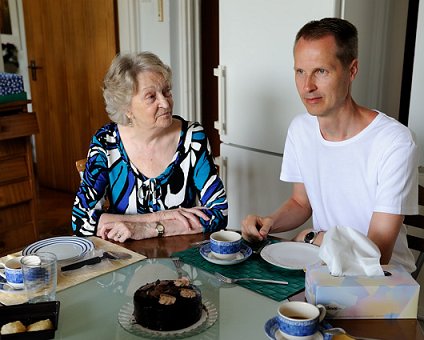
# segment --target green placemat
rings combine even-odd
[[[277,301],[282,301],[304,290],[305,286],[305,275],[303,270],[291,270],[278,267],[270,264],[262,259],[259,255],[253,254],[245,261],[239,264],[223,266],[211,263],[204,259],[199,252],[199,248],[190,248],[184,251],[175,253],[171,256],[178,257],[184,262],[211,273],[219,272],[226,276],[233,278],[250,277],[266,279],[281,280],[287,281],[289,284],[285,285],[262,283],[251,281],[241,281],[236,283],[239,285]]]

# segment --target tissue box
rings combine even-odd
[[[381,267],[393,275],[390,276],[353,276],[335,277],[330,274],[327,266],[313,266],[307,269],[305,281],[305,292],[307,301],[313,304],[321,304],[325,306],[327,310],[327,317],[337,319],[402,319],[417,318],[418,301],[420,286],[403,267],[389,265]]]
[[[3,103],[15,101],[26,100],[27,98],[26,92],[24,90],[23,78],[21,75],[8,73],[0,73],[0,103]]]
[[[20,93],[24,91],[23,78],[21,75],[9,73],[3,73],[0,73],[0,94],[1,96]]]

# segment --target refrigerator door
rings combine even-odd
[[[265,151],[282,154],[285,137],[288,125],[294,116],[305,111],[295,87],[293,65],[293,45],[296,33],[305,23],[311,20],[336,15],[338,0],[266,0],[224,0],[219,3],[220,57],[221,70],[215,69],[215,75],[221,74],[219,95],[220,99],[220,128],[221,140],[225,143],[229,143]]]
[[[282,202],[288,199],[291,193],[291,184],[280,181],[279,177],[280,173],[282,157],[262,152],[254,151],[237,147],[221,144],[221,162],[220,173],[226,189],[229,207],[228,228],[235,229],[241,229],[241,220],[249,214],[266,215],[272,213],[280,206]],[[293,233],[287,233],[287,237],[292,237]]]

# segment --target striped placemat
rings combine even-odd
[[[104,260],[99,264],[82,267],[82,268],[62,273],[58,267],[57,292],[81,283],[93,278],[129,265],[133,263],[137,262],[146,258],[145,256],[132,251],[114,243],[92,236],[94,237],[87,237],[95,244],[95,252],[89,257],[100,255],[105,251],[116,251],[131,254],[131,258],[118,260]],[[8,291],[0,290],[0,302],[5,305],[11,305],[24,303],[28,300],[24,290],[20,291]],[[1,258],[0,261],[5,260],[11,256],[21,256],[21,251]]]

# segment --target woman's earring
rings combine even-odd
[[[131,117],[128,117],[128,125],[129,127],[133,127],[133,121]]]

